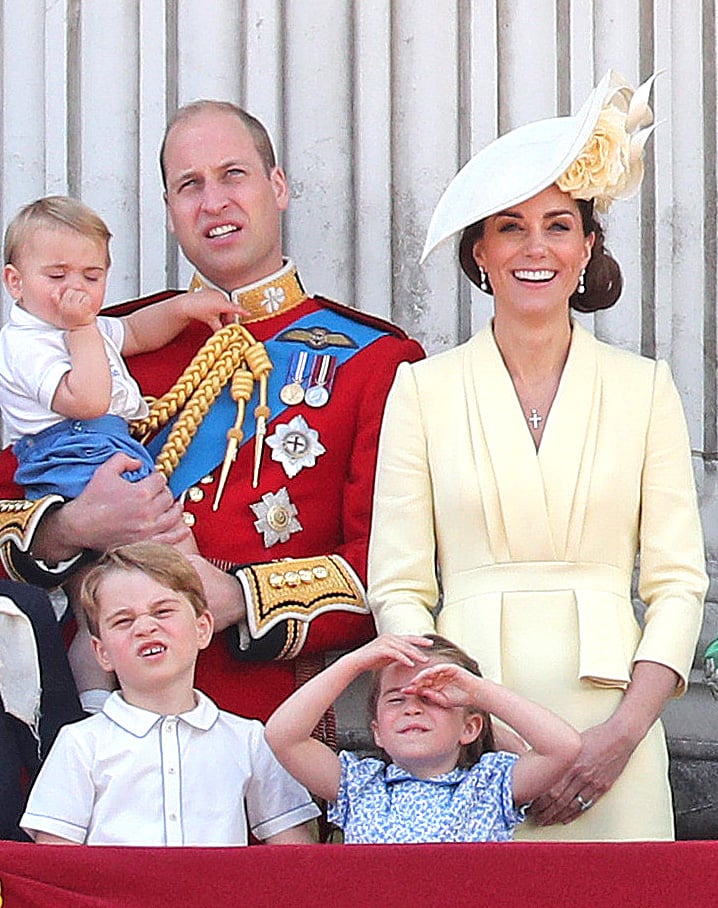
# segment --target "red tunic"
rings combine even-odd
[[[321,326],[323,314],[338,310],[358,326],[369,324],[381,334],[338,368],[329,403],[319,409],[300,403],[269,419],[267,437],[293,417],[302,414],[310,428],[317,431],[325,452],[291,479],[265,443],[258,488],[252,488],[254,445],[251,441],[240,448],[229,474],[218,511],[211,510],[220,467],[212,472],[213,481],[195,484],[193,494],[185,499],[184,510],[194,518],[193,530],[201,553],[224,567],[261,564],[279,559],[338,554],[350,564],[364,585],[379,430],[386,397],[399,362],[423,357],[422,348],[394,325],[320,298],[309,298],[288,310],[246,324],[260,342],[276,336],[311,314],[311,324]],[[263,720],[294,689],[296,660],[273,659],[284,637],[281,625],[249,649],[249,660],[269,657],[271,661],[237,661],[235,628],[217,635],[208,650],[200,654],[196,683],[224,709]],[[132,358],[127,363],[146,395],[158,396],[168,390],[211,332],[202,324],[194,323],[167,348]],[[355,647],[374,634],[371,616],[333,609],[312,616],[302,655]],[[255,527],[256,514],[250,506],[259,503],[264,493],[274,493],[285,487],[303,528],[284,541],[265,548],[264,536]],[[0,497],[21,497],[21,493],[11,481],[15,458],[6,450],[0,457]],[[157,300],[157,296],[107,311],[116,315]],[[285,384],[286,374],[276,367],[270,375],[270,383]],[[320,351],[331,354],[331,346]]]

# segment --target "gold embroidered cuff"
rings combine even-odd
[[[53,571],[35,560],[30,553],[35,533],[43,517],[50,511],[64,503],[64,499],[58,495],[50,495],[34,501],[24,500],[0,500],[0,557],[4,568],[10,578],[49,587],[60,584],[64,578],[68,563]],[[75,567],[75,559],[70,564]]]
[[[294,658],[301,649],[305,641],[309,622],[316,616],[325,612],[338,610],[370,614],[362,584],[353,570],[344,559],[337,555],[292,559],[252,565],[239,569],[236,574],[245,594],[249,632],[253,639],[261,638],[280,622],[286,622],[286,642],[278,658]]]

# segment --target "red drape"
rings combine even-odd
[[[676,843],[584,844],[528,844],[361,846],[263,846],[229,849],[170,849],[46,846],[0,842],[0,879],[3,908],[190,908],[332,906],[339,908],[380,908],[406,905],[412,908],[475,908],[579,908],[685,908],[715,904],[718,875],[718,842],[682,842]]]

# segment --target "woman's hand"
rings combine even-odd
[[[612,730],[610,721],[581,732],[581,749],[577,759],[567,772],[543,795],[535,799],[529,810],[537,825],[546,826],[558,823],[567,824],[576,819],[593,805],[610,789],[625,767],[639,741],[632,741]]]
[[[674,694],[680,678],[672,669],[664,665],[648,661],[635,662],[631,682],[614,714],[604,723],[590,728],[581,733],[581,750],[574,764],[547,793],[535,799],[529,811],[539,825],[550,825],[556,823],[570,823],[602,797],[612,786],[625,767],[632,754],[661,713],[665,704]]]

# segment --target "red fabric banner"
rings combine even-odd
[[[713,903],[718,879],[718,842],[684,842],[672,843],[582,844],[538,844],[534,843],[373,846],[260,846],[234,849],[77,847],[0,843],[1,908],[219,908],[236,905],[246,908],[299,908],[303,906],[338,906],[342,908],[386,908],[405,904],[415,908],[440,908],[444,906],[500,908],[625,908],[679,908]]]

